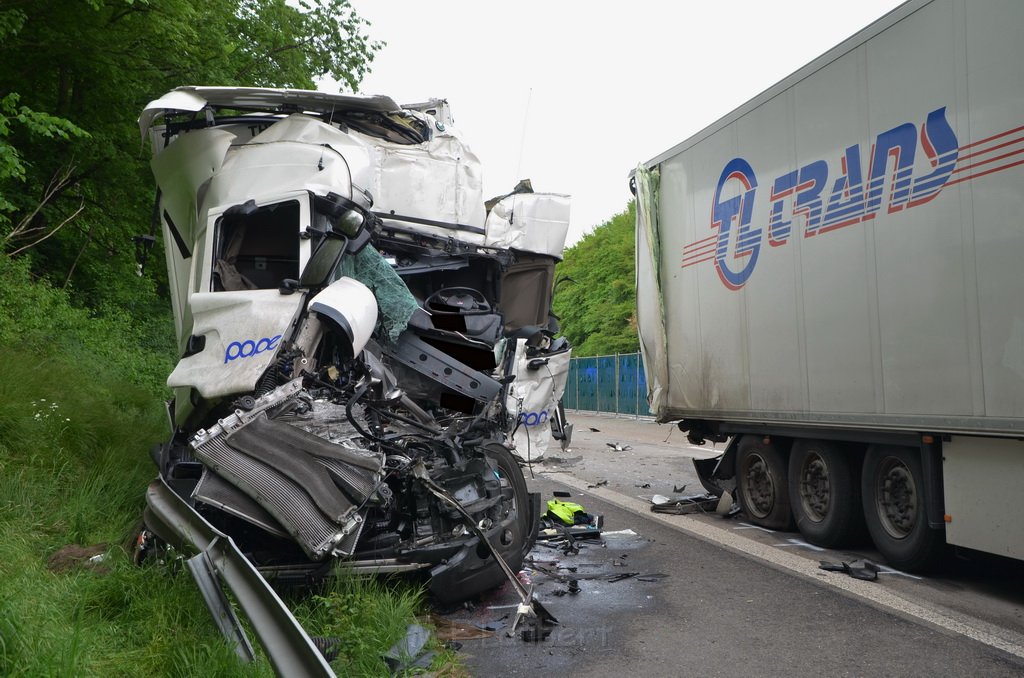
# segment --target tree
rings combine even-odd
[[[560,316],[563,334],[573,343],[575,356],[589,356],[634,352],[639,350],[636,322],[634,243],[635,203],[631,201],[624,212],[617,215],[565,251],[563,260],[556,269],[556,278],[572,278],[557,287],[553,305],[555,313]]]
[[[153,282],[136,279],[132,236],[147,230],[154,195],[147,157],[139,142],[136,118],[146,103],[180,84],[207,84],[312,88],[316,79],[327,74],[355,89],[380,46],[363,35],[367,25],[344,0],[302,0],[297,8],[283,0],[33,0],[0,0],[0,208],[6,216],[0,223],[2,250],[31,258],[33,274],[70,289],[76,303],[98,309],[108,306],[137,309],[155,302]],[[160,266],[151,268],[159,283]]]

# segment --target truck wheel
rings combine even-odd
[[[518,571],[522,561],[534,544],[527,544],[528,537],[531,533],[529,521],[529,498],[527,485],[519,464],[505,445],[497,442],[484,444],[483,448],[486,455],[496,462],[498,475],[504,491],[511,495],[510,510],[516,513],[514,528],[509,535],[502,535],[507,538],[508,543],[502,542],[500,546],[496,545],[505,559],[514,570]]]
[[[783,454],[775,444],[765,443],[762,438],[755,436],[744,436],[737,447],[737,470],[736,474],[739,503],[753,524],[772,529],[785,530],[791,528],[792,522],[787,477],[787,463]]]
[[[860,496],[859,459],[835,443],[818,440],[799,440],[794,443],[790,454],[788,472],[792,511],[798,530],[810,543],[826,547],[840,546],[863,534],[863,515]]]
[[[862,498],[866,524],[874,544],[891,566],[902,570],[919,571],[933,565],[941,554],[945,543],[942,531],[929,528],[925,514],[924,479],[919,454],[912,448],[888,446],[870,446],[865,456],[862,477]]]

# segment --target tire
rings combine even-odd
[[[912,448],[889,446],[870,446],[865,456],[862,474],[862,501],[867,529],[876,547],[892,567],[911,572],[926,570],[935,564],[943,552],[945,543],[943,531],[928,528],[924,492],[925,484],[919,452]]]
[[[528,543],[528,537],[531,533],[528,489],[521,468],[510,451],[502,443],[487,443],[484,447],[485,454],[496,463],[503,486],[506,482],[511,491],[513,508],[516,514],[512,537],[507,544],[503,543],[498,547],[503,557],[514,571],[518,571],[526,554],[532,549],[533,545]]]
[[[846,545],[864,536],[864,522],[861,499],[860,458],[851,451],[832,442],[817,440],[797,440],[790,451],[788,470],[789,493],[793,515],[797,528],[807,541],[815,545],[832,548]]]
[[[787,479],[787,461],[782,451],[773,443],[767,443],[759,436],[744,436],[737,446],[736,472],[737,492],[740,505],[752,523],[770,529],[787,530],[792,528],[792,519]]]

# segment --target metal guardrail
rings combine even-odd
[[[630,353],[603,356],[571,358],[563,402],[565,409],[610,413],[618,415],[631,415],[637,418],[648,415],[646,378],[641,353]]]
[[[253,650],[221,587],[221,582],[226,583],[242,610],[248,618],[277,676],[334,678],[335,673],[290,611],[251,563],[242,555],[231,538],[218,531],[171,490],[162,479],[156,479],[147,490],[146,523],[158,536],[172,544],[179,543],[196,554],[188,561],[188,565],[218,626],[243,660],[252,661]]]

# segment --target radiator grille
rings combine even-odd
[[[223,435],[218,435],[194,446],[195,455],[206,465],[243,491],[264,508],[284,527],[311,559],[320,560],[334,550],[345,555],[352,555],[362,522],[354,507],[344,516],[350,526],[351,534],[345,535],[342,527],[326,518],[300,486],[274,469],[226,446]]]

